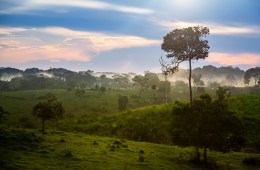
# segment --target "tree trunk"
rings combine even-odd
[[[204,153],[203,157],[204,159],[204,163],[207,163],[207,148],[208,147],[204,146]]]
[[[167,92],[167,74],[165,74],[165,95],[166,99],[165,97],[166,105],[168,101],[167,97],[168,99]]]
[[[192,70],[191,63],[191,56],[189,59],[189,84],[190,98],[190,106],[192,102],[192,92],[191,81],[191,76],[192,72],[191,68]]]

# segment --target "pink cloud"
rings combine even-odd
[[[32,47],[28,47],[10,48],[5,48],[0,50],[1,56],[0,54],[0,59],[2,63],[25,63],[29,61],[44,60],[59,61],[63,60],[68,61],[79,61],[86,62],[90,61],[90,57],[84,54],[81,50],[75,48],[71,48],[65,47],[67,48],[56,46],[49,46],[45,45],[47,46]]]
[[[248,53],[240,53],[236,54],[230,53],[221,53],[213,52],[215,53],[210,53],[208,58],[207,59],[208,62],[215,62],[224,65],[256,65],[260,64],[260,54]]]
[[[0,34],[4,35],[0,39],[0,59],[1,63],[25,63],[31,61],[41,60],[58,61],[79,61],[88,62],[99,53],[103,51],[107,51],[122,48],[140,47],[145,46],[157,45],[162,42],[159,40],[155,40],[147,39],[142,37],[127,35],[120,35],[103,33],[82,31],[77,31],[69,29],[59,27],[43,28],[32,28],[28,29],[22,28],[0,28]],[[49,39],[42,39],[41,37],[48,35]],[[16,33],[22,33],[22,36]]]

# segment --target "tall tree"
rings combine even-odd
[[[169,33],[164,37],[164,41],[161,46],[162,49],[167,53],[166,57],[168,58],[172,58],[172,67],[169,69],[173,72],[174,72],[179,69],[178,68],[180,63],[184,61],[189,61],[189,80],[190,102],[191,105],[192,101],[192,95],[191,80],[192,72],[191,61],[194,60],[204,59],[209,56],[208,55],[208,49],[210,48],[208,44],[208,41],[203,39],[207,35],[209,34],[209,30],[207,27],[197,26],[193,26],[195,27],[191,27],[180,29],[175,29]]]
[[[249,84],[250,83],[250,79],[253,78],[254,78],[255,82],[255,86],[257,86],[257,84],[260,84],[259,81],[260,83],[260,67],[254,67],[256,68],[251,68],[246,71],[244,75],[244,82],[245,84]]]
[[[64,107],[63,109],[62,103],[57,100],[56,97],[52,97],[47,100],[48,101],[40,102],[33,107],[32,114],[34,116],[41,119],[42,123],[42,130],[43,134],[45,130],[45,121],[50,120],[57,120],[61,119],[64,112]]]

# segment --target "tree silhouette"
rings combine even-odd
[[[249,84],[250,83],[250,79],[253,78],[254,78],[255,82],[255,86],[257,86],[257,84],[260,84],[259,81],[260,83],[260,67],[254,67],[256,68],[251,68],[246,71],[244,77],[244,82],[245,84]]]
[[[177,102],[173,110],[174,117],[172,125],[173,127],[173,137],[172,139],[174,143],[183,146],[194,146],[197,150],[196,160],[200,160],[199,148],[203,148],[204,152],[203,153],[204,162],[207,163],[207,149],[225,152],[229,151],[231,146],[234,146],[236,141],[233,139],[243,138],[241,135],[243,131],[243,128],[241,120],[237,118],[235,112],[231,111],[230,110],[226,101],[225,95],[225,91],[226,90],[222,89],[218,92],[222,95],[216,100],[214,100],[207,94],[200,95],[200,99],[194,100],[191,105],[184,103]],[[244,143],[242,141],[240,144],[236,144],[238,147]]]
[[[169,33],[164,37],[164,41],[161,46],[162,49],[167,53],[166,57],[168,58],[172,58],[171,66],[170,71],[174,73],[178,68],[180,63],[184,61],[189,61],[189,80],[190,100],[190,105],[192,102],[192,95],[191,80],[192,72],[191,61],[193,60],[204,59],[209,56],[208,55],[208,49],[210,48],[208,44],[208,41],[203,39],[208,33],[209,35],[209,30],[207,27],[197,26],[193,26],[195,27],[191,27],[180,29],[175,29]]]
[[[63,109],[62,103],[57,100],[56,97],[52,97],[47,100],[48,101],[40,102],[33,107],[32,114],[34,116],[41,119],[42,123],[42,131],[44,134],[45,130],[45,121],[50,120],[57,120],[61,119],[64,112],[64,107]]]

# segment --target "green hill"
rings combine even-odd
[[[1,129],[0,142],[0,167],[3,169],[96,169],[100,170],[105,169],[157,169],[208,169],[201,165],[196,165],[189,161],[191,153],[193,152],[193,148],[183,148],[174,146],[141,142],[136,142],[105,137],[90,136],[81,133],[49,132],[47,134],[43,135],[36,131],[12,130],[7,130]],[[216,168],[216,164],[221,169],[247,169],[251,168],[242,162],[246,158],[260,159],[260,154],[229,152],[231,153],[224,154],[217,152],[209,152],[209,156],[213,166],[207,168]]]

